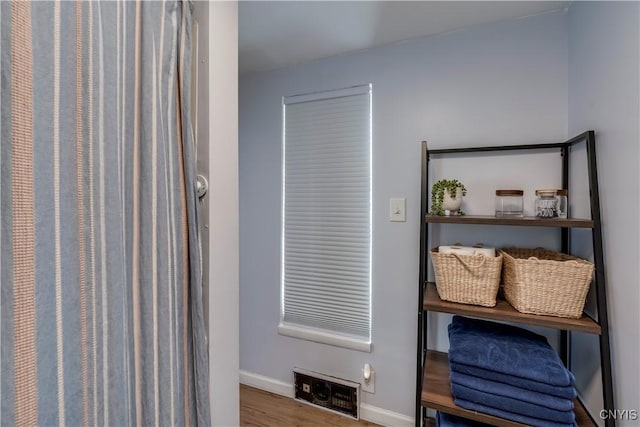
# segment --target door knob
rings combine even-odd
[[[202,199],[206,194],[208,190],[208,182],[206,178],[202,175],[198,175],[197,178],[197,182],[196,193],[199,199]]]

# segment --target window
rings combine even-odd
[[[372,144],[371,117],[372,109],[371,84],[333,91],[283,98],[283,167],[281,301],[281,320],[278,332],[287,335],[365,351],[371,351],[371,211],[371,156]]]

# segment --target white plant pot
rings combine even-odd
[[[442,206],[443,210],[448,211],[452,213],[456,212],[460,209],[462,202],[463,197],[462,193],[462,189],[457,188],[456,195],[452,198],[447,190],[445,190],[444,195]]]

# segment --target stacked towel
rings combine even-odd
[[[564,366],[556,353],[542,336],[517,327],[486,321],[455,316],[449,326],[451,383],[451,391],[457,406],[534,426],[555,427],[567,427],[576,425],[573,409],[573,399],[576,395],[573,375]]]

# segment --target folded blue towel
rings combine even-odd
[[[490,425],[482,423],[472,420],[463,418],[449,414],[438,411],[436,414],[436,427],[491,427]]]
[[[450,377],[453,392],[453,384],[460,385],[479,393],[485,395],[490,399],[500,400],[503,397],[510,401],[525,403],[527,407],[531,406],[533,416],[546,408],[553,411],[559,411],[562,415],[572,411],[574,407],[573,401],[569,399],[561,398],[497,382],[464,374],[451,370]],[[464,399],[495,406],[488,402],[484,402],[468,398]],[[522,412],[508,407],[502,408],[515,412]]]
[[[571,374],[563,365],[558,355],[548,343],[545,337],[514,326],[459,316],[454,316],[452,322],[449,326],[449,360],[455,363],[460,363],[557,386],[570,386],[572,379]]]
[[[463,399],[454,398],[455,404],[463,408],[491,415],[521,423],[535,427],[574,427],[578,425],[575,422],[571,423],[559,423],[532,417],[530,417],[499,409],[489,406],[467,401]]]
[[[451,391],[454,398],[472,402],[497,409],[506,411],[525,416],[539,418],[546,421],[550,421],[560,423],[571,423],[575,422],[575,415],[572,410],[564,411],[560,411],[556,410],[504,396],[500,396],[480,391],[458,384],[451,382]]]
[[[523,378],[505,374],[472,366],[451,362],[450,367],[451,371],[470,375],[479,378],[487,379],[497,382],[514,386],[519,388],[538,392],[549,395],[571,400],[577,396],[576,390],[574,386],[574,376],[569,372],[571,379],[571,386],[555,386],[536,381],[530,380]]]

